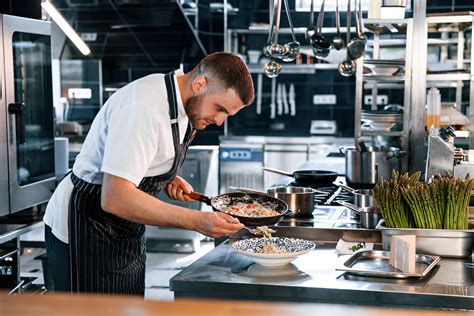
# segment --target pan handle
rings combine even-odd
[[[238,187],[230,186],[229,189],[245,193],[249,193],[262,194],[269,195],[266,193],[258,190],[242,187]]]
[[[287,176],[292,177],[293,177],[293,173],[292,173],[278,169],[266,167],[262,167],[262,170],[271,172]]]
[[[296,213],[288,209],[282,214],[284,218],[285,217],[290,217],[294,215]]]
[[[350,209],[358,214],[360,214],[361,211],[359,207],[351,203],[343,201],[335,201],[341,205],[346,207]]]
[[[193,199],[204,203],[208,205],[211,205],[211,198],[207,197],[207,196],[197,192],[191,192],[187,194],[187,195]]]
[[[347,191],[352,194],[357,193],[357,190],[354,189],[344,184],[337,181],[334,181],[333,184]]]

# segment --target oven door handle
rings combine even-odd
[[[26,141],[25,137],[26,131],[25,133],[24,114],[25,104],[21,103],[12,103],[8,105],[8,113],[15,116],[16,137],[17,143],[18,144],[22,144]]]

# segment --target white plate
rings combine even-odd
[[[279,249],[288,251],[284,253],[273,254],[259,253],[261,250],[264,242],[264,238],[253,238],[235,241],[231,243],[231,247],[238,252],[252,258],[256,262],[264,266],[280,266],[288,264],[299,256],[308,252],[315,248],[314,242],[307,240],[283,237],[271,237],[272,240]]]

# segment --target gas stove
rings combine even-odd
[[[340,205],[336,202],[338,201],[353,202],[353,195],[343,190],[339,190],[339,187],[331,183],[329,184],[318,184],[320,185],[302,183],[293,181],[287,184],[289,186],[308,187],[312,188],[316,190],[315,197],[315,205],[323,205],[336,206]]]
[[[348,209],[342,206],[316,206],[312,217],[290,217],[282,219],[276,226],[302,227],[329,228],[361,228],[359,217]]]
[[[360,223],[359,216],[350,210],[338,204],[337,201],[353,202],[353,195],[341,189],[332,183],[326,184],[311,184],[301,183],[293,181],[285,185],[289,186],[310,187],[316,190],[315,197],[315,208],[312,216],[304,217],[293,217],[285,218],[276,225],[279,226],[304,227],[331,228],[361,228]]]

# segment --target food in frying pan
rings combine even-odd
[[[255,202],[249,203],[239,202],[225,207],[220,210],[231,215],[246,217],[269,217],[281,215],[278,211],[272,210],[266,207],[259,203],[254,201]]]

